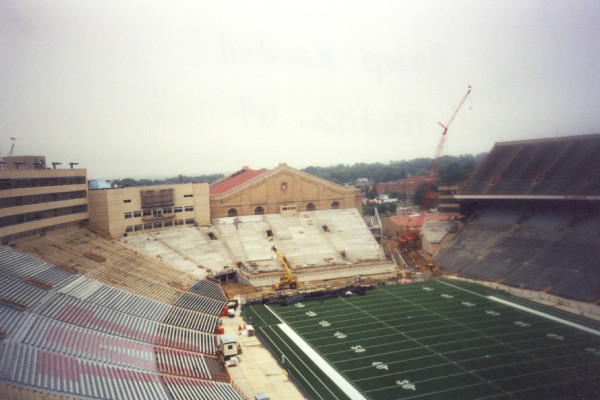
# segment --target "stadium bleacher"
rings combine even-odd
[[[227,300],[219,284],[212,281],[200,281],[177,270],[167,269],[166,278],[158,276],[158,265],[152,265],[146,280],[167,291],[176,291],[179,296],[169,304],[89,278],[100,270],[115,268],[99,274],[107,280],[116,279],[114,274],[127,275],[127,261],[133,264],[129,278],[139,276],[144,257],[136,261],[130,250],[109,244],[91,246],[89,242],[79,241],[69,260],[80,271],[88,271],[87,276],[71,272],[8,247],[0,247],[0,299],[9,301],[0,302],[0,384],[16,385],[32,391],[27,395],[33,398],[44,398],[42,392],[57,396],[108,399],[187,399],[194,393],[204,399],[242,400],[242,396],[233,387],[223,363],[217,356],[215,332],[218,318]],[[41,239],[34,244],[37,254],[58,255]],[[84,255],[90,250],[107,260],[99,263]],[[167,283],[173,281],[189,285],[189,290],[177,289]]]
[[[587,135],[497,143],[492,150],[476,168],[460,190],[461,195],[537,195],[600,196],[600,160],[597,156],[600,145],[600,134]]]
[[[476,168],[457,194],[463,211],[469,219],[458,234],[436,256],[437,263],[447,271],[465,277],[550,293],[565,298],[594,303],[600,300],[600,269],[598,260],[600,256],[600,215],[597,203],[600,193],[600,158],[596,157],[600,149],[600,134],[498,143]]]
[[[519,210],[515,210],[512,217],[493,225],[483,224],[478,220],[490,221],[486,211],[465,227],[461,233],[436,256],[436,262],[445,270],[469,278],[501,283],[512,286],[536,290],[543,290],[562,297],[588,302],[595,302],[600,300],[599,272],[597,267],[600,254],[600,244],[598,233],[593,234],[593,230],[590,226],[590,219],[600,224],[600,220],[593,214],[586,218],[584,224],[573,223],[574,217],[567,209],[556,209],[553,214],[546,210],[531,214],[530,210],[519,216]],[[512,222],[511,226],[507,228],[507,222]],[[488,213],[496,214],[495,210]]]

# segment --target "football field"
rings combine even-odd
[[[374,400],[417,399],[594,399],[600,392],[600,323],[473,284],[451,280],[380,287],[366,292],[364,296],[352,296],[300,302],[293,305],[248,305],[243,308],[244,318],[252,323],[258,336],[280,362],[288,373],[311,399],[369,399]]]

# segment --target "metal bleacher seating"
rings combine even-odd
[[[226,297],[219,283],[214,281],[206,280],[202,280],[197,282],[187,290],[194,293],[200,294],[214,299],[226,301]]]
[[[508,231],[511,229],[518,218],[517,214],[508,210],[492,210],[484,213],[471,221],[463,231],[459,233],[451,245],[444,247],[436,257],[436,262],[446,270],[456,273],[461,273],[463,269],[467,268],[473,263],[488,256],[490,249],[493,249],[496,244],[506,237]],[[479,268],[471,270],[471,274],[479,275]]]
[[[220,315],[226,303],[226,300],[219,300],[215,299],[191,292],[187,292],[182,294],[174,304],[175,306],[216,316]]]
[[[227,300],[218,282],[200,281],[184,275],[178,282],[193,283],[193,289],[188,291],[177,289],[163,283],[157,286],[179,295],[174,301],[182,306],[169,304],[115,287],[53,265],[7,247],[0,247],[0,299],[13,299],[0,303],[0,382],[28,389],[69,397],[103,399],[185,399],[191,398],[237,400],[243,399],[230,383],[230,379],[222,363],[217,357],[215,330],[218,318]],[[110,261],[94,269],[88,266],[85,270],[92,273],[100,271],[112,278]],[[70,252],[70,265],[82,265],[87,262]],[[119,262],[114,272],[126,274],[127,267]],[[179,279],[172,270],[167,279]],[[142,268],[137,259],[135,268]]]
[[[436,261],[445,269],[465,277],[502,283],[512,286],[536,290],[543,290],[562,297],[587,302],[595,302],[600,300],[600,272],[596,266],[600,255],[600,217],[594,213],[575,216],[573,213],[556,208],[531,211],[525,214],[517,210],[506,213],[503,218],[494,210],[487,210],[472,222],[445,248],[436,256]]]

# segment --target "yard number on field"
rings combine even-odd
[[[585,351],[595,355],[598,356],[600,356],[600,351],[594,348],[589,347],[591,348],[586,348]]]
[[[554,333],[550,333],[546,335],[548,336],[547,337],[562,341],[564,340],[564,337]]]
[[[373,366],[378,369],[381,369],[388,370],[388,366],[382,362],[376,361],[377,362],[373,362],[372,365]]]
[[[351,348],[354,352],[359,353],[365,352],[367,350],[360,345],[355,345],[357,346],[351,346]]]
[[[414,384],[410,383],[410,381],[408,380],[399,380],[395,382],[397,383],[395,384],[402,386],[403,389],[416,391],[416,388]]]

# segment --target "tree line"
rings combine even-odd
[[[358,178],[366,178],[375,183],[391,181],[405,178],[410,175],[425,175],[429,173],[433,162],[433,158],[416,158],[411,160],[393,161],[386,164],[382,163],[358,163],[351,165],[339,164],[335,166],[324,167],[310,166],[301,170],[307,173],[341,185],[355,185]],[[443,156],[440,161],[439,172],[439,185],[453,185],[464,181],[476,165],[483,157],[485,153],[477,155]],[[224,174],[204,174],[206,175],[188,176],[181,175],[162,179],[136,179],[132,178],[116,179],[112,181],[113,185],[122,186],[146,186],[181,183],[206,182],[210,184],[224,177]]]
[[[179,176],[161,179],[136,179],[132,178],[116,179],[111,181],[111,185],[116,185],[120,187],[125,187],[148,186],[182,183],[194,183],[203,182],[212,183],[224,177],[224,174],[212,174],[208,175],[187,176],[179,175]]]
[[[411,160],[392,161],[387,164],[379,163],[359,163],[351,165],[339,164],[335,166],[323,167],[310,166],[302,170],[308,173],[339,184],[355,184],[359,178],[368,178],[375,183],[392,181],[405,178],[410,175],[428,175],[433,163],[433,158],[416,158]],[[466,179],[477,164],[485,156],[485,152],[474,156],[469,154],[457,156],[443,156],[440,161],[438,184],[443,185],[452,185],[460,183]]]

